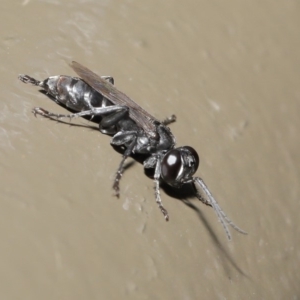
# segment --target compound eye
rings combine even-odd
[[[184,146],[183,148],[187,149],[191,154],[193,158],[195,171],[198,169],[200,161],[198,154],[196,151],[196,150],[189,146]]]
[[[179,151],[175,149],[174,149],[170,151],[164,156],[164,157],[161,164],[161,175],[164,180],[168,183],[171,184],[176,181],[176,179],[182,171],[182,164],[181,155]]]

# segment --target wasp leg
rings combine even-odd
[[[176,117],[174,114],[164,120],[162,122],[163,125],[168,125],[176,121]]]
[[[128,107],[125,107],[125,106],[121,108],[123,109],[103,117],[100,123],[99,124],[99,130],[103,133],[107,134],[107,130],[108,131],[115,128],[111,128],[115,125],[121,120],[125,118],[126,114],[127,116],[129,111]]]
[[[111,113],[121,111],[128,108],[127,107],[115,105],[115,106],[100,107],[96,107],[89,109],[91,110],[82,111],[77,113],[67,114],[62,114],[52,113],[42,108],[38,107],[33,108],[32,112],[33,112],[35,116],[37,114],[41,115],[45,117],[54,118],[69,118],[69,119],[78,117],[87,116],[97,116]]]
[[[115,190],[115,194],[118,198],[119,196],[120,189],[119,187],[119,183],[124,171],[124,164],[127,158],[131,155],[136,144],[137,136],[137,135],[136,131],[129,131],[127,132],[118,132],[112,139],[111,144],[116,146],[125,145],[126,149],[124,153],[120,164],[116,173],[115,180],[114,178],[113,189]]]
[[[42,88],[43,81],[39,81],[28,75],[22,74],[21,73],[18,77],[19,80],[26,84],[31,84],[37,86],[41,86]]]
[[[114,85],[114,78],[111,76],[101,76],[101,78],[108,81],[113,85]]]
[[[38,86],[42,86],[43,82],[44,81],[41,81],[37,80],[32,77],[28,75],[22,74],[21,73],[18,77],[18,79],[22,81],[23,83],[28,84],[28,83],[31,84]],[[111,76],[101,76],[101,78],[108,81],[113,85],[114,85],[114,78]],[[78,79],[82,80],[78,77],[72,77]]]
[[[158,205],[158,206],[163,214],[166,221],[169,221],[169,217],[168,212],[164,207],[160,196],[159,181],[161,174],[161,157],[158,157],[156,163],[154,175],[155,191],[155,196],[156,202]]]

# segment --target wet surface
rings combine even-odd
[[[222,1],[151,2],[142,4],[137,1],[41,1],[26,0],[18,2],[4,1],[0,4],[1,23],[0,160],[1,182],[0,267],[0,299],[270,299],[299,299],[299,189],[300,173],[299,141],[300,77],[299,8],[296,1],[259,1],[226,3]],[[199,151],[201,163],[197,174],[203,178],[226,213],[235,223],[248,232],[248,237],[232,231],[233,241],[229,242],[212,209],[189,196],[189,190],[177,191],[162,187],[162,199],[170,215],[170,222],[166,223],[155,202],[151,174],[145,174],[141,164],[128,161],[128,167],[122,179],[120,200],[113,196],[112,179],[122,156],[109,145],[110,138],[89,127],[96,125],[84,119],[73,120],[73,126],[33,116],[30,110],[37,105],[53,112],[67,112],[33,87],[23,84],[16,78],[21,72],[42,80],[51,75],[75,75],[67,64],[74,59],[101,75],[113,75],[117,87],[160,120],[175,113],[178,121],[170,125],[179,145],[190,145]]]

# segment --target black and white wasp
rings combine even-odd
[[[171,186],[177,188],[189,183],[194,186],[196,197],[205,204],[212,207],[225,230],[227,237],[231,240],[231,235],[227,223],[240,233],[247,233],[238,227],[226,216],[202,179],[198,177],[192,177],[199,167],[199,157],[196,151],[190,146],[186,146],[175,148],[175,138],[167,125],[176,120],[174,115],[162,122],[156,119],[113,85],[115,80],[109,76],[99,76],[77,62],[73,61],[70,66],[81,78],[60,75],[49,77],[43,81],[39,81],[27,75],[18,75],[21,82],[33,84],[42,88],[58,103],[75,112],[70,114],[56,114],[39,107],[33,108],[33,113],[52,118],[71,118],[83,116],[100,117],[99,130],[105,134],[112,135],[111,144],[115,146],[123,146],[125,150],[114,180],[113,188],[119,197],[119,182],[123,173],[125,160],[132,154],[142,154],[146,158],[143,163],[144,168],[154,168],[155,199],[166,220],[169,221],[169,216],[161,201],[160,192],[160,178]]]

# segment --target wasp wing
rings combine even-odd
[[[155,126],[154,122],[160,122],[131,99],[125,94],[120,91],[113,85],[82,65],[74,61],[70,65],[73,70],[89,85],[106,98],[116,105],[127,106],[129,109],[129,114],[130,118],[138,124],[145,132],[149,137],[153,138],[157,137],[156,124]]]

